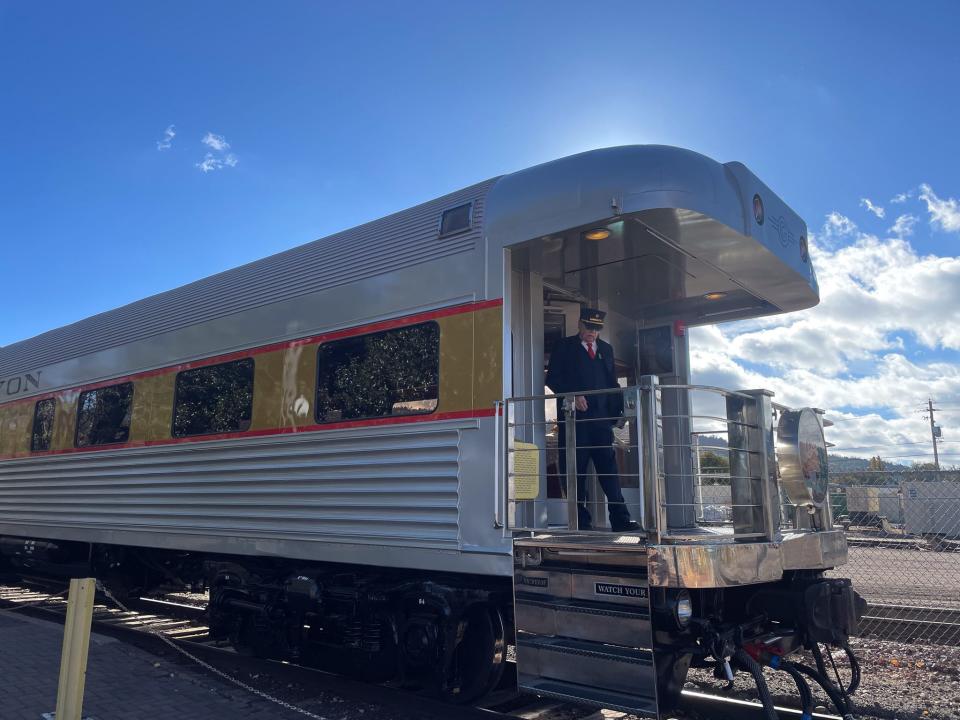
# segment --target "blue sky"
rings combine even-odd
[[[960,196],[956,29],[960,23],[960,5],[953,3],[727,3],[433,2],[407,3],[17,3],[0,0],[0,234],[3,296],[12,300],[0,329],[0,346],[417,203],[480,180],[592,147],[632,143],[662,143],[690,147],[722,161],[742,160],[804,216],[816,236],[822,261],[887,267],[892,282],[903,257],[891,243],[906,243],[919,276],[932,272],[951,289],[953,265],[925,264],[924,257],[953,258],[960,230],[950,225],[951,199]],[[921,341],[910,319],[865,331],[887,339],[836,351],[829,381],[882,378],[893,354],[940,378],[957,361],[960,344],[945,330]],[[803,386],[802,367],[733,349],[725,357],[744,374],[729,379],[785,379]],[[760,337],[800,336],[806,327],[788,323],[757,328],[734,326],[700,341],[745,347]],[[960,383],[929,387],[960,406]],[[910,235],[889,231],[901,214],[916,218]],[[826,308],[829,316],[855,334],[857,319]],[[852,271],[838,274],[835,282],[867,282]],[[859,412],[846,395],[828,406]],[[926,398],[925,385],[911,388],[910,404]],[[880,219],[861,199],[885,209]]]

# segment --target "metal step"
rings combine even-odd
[[[652,651],[648,649],[626,647],[561,637],[546,637],[517,633],[517,665],[521,684],[533,682],[537,679],[550,680],[647,698],[655,698],[655,678]]]
[[[540,636],[556,636],[636,647],[651,647],[651,630],[649,612],[646,607],[630,608],[616,606],[605,603],[572,602],[518,595],[515,601],[515,619],[517,630]]]
[[[646,717],[657,718],[656,697],[647,697],[631,694],[611,691],[579,684],[539,678],[524,679],[521,675],[519,686],[521,690],[542,696],[591,705],[595,707],[613,710]]]

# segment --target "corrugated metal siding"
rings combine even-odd
[[[460,430],[448,427],[401,432],[393,428],[373,434],[344,436],[322,433],[255,441],[230,441],[202,446],[146,449],[61,456],[0,463],[0,534],[17,534],[17,526],[51,526],[106,530],[144,530],[143,545],[151,545],[149,533],[199,535],[223,539],[222,552],[230,552],[231,537],[379,543],[392,538],[392,545],[452,549],[458,547],[458,470]]]
[[[0,376],[31,372],[41,367],[245,310],[475,249],[482,234],[485,195],[494,179],[390,216],[151,297],[0,349]],[[441,211],[473,200],[473,228],[468,232],[444,238],[437,237]]]

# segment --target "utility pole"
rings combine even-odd
[[[934,461],[936,471],[940,471],[939,459],[938,459],[937,436],[936,427],[934,419],[934,411],[932,399],[928,398],[928,404],[929,418],[931,433],[931,438],[933,443]]]

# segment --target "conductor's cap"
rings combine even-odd
[[[580,312],[580,319],[588,329],[595,330],[600,330],[603,326],[606,313],[600,310],[592,308],[582,308]]]

